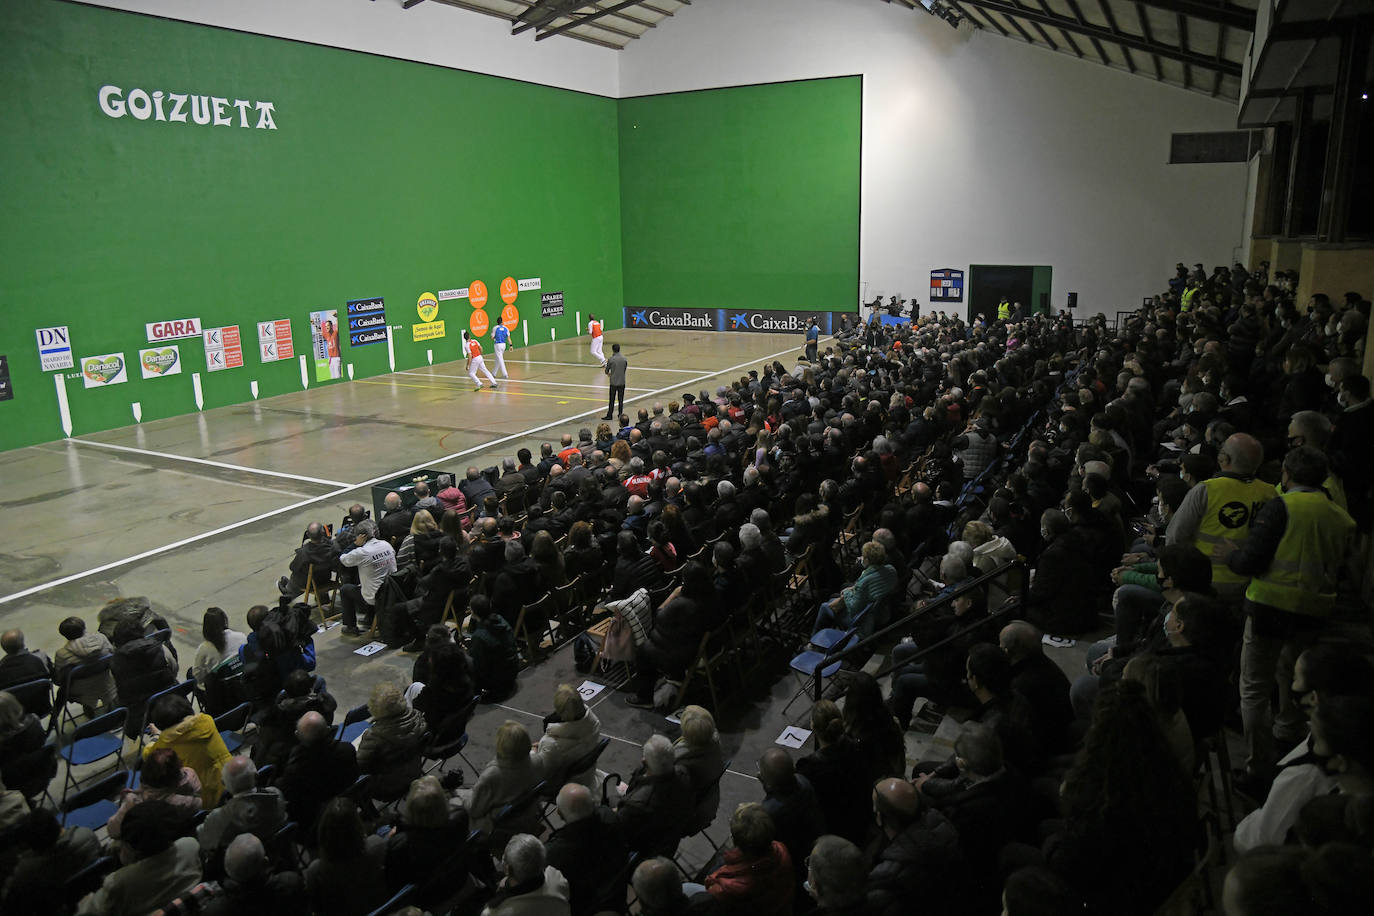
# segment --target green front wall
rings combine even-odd
[[[615,100],[361,54],[48,0],[9,0],[0,6],[0,28],[6,52],[0,66],[0,178],[4,183],[0,229],[0,353],[10,356],[16,398],[0,404],[0,448],[62,437],[54,383],[39,370],[34,328],[69,325],[76,356],[123,351],[131,367],[128,383],[86,390],[76,369],[67,383],[75,434],[132,424],[131,402],[141,402],[144,421],[195,410],[191,372],[202,372],[206,408],[249,400],[252,379],[263,397],[301,389],[297,361],[261,364],[256,343],[256,322],[290,317],[296,353],[310,351],[309,312],[369,296],[384,296],[400,369],[423,365],[430,347],[437,361],[455,358],[471,309],[462,299],[440,303],[447,337],[422,344],[412,341],[418,295],[483,280],[491,291],[488,314],[499,313],[498,283],[505,277],[541,277],[545,290],[566,290],[566,318],[542,322],[537,291],[522,293],[516,302],[535,342],[574,335],[574,313],[594,309],[617,326],[622,306]],[[109,118],[97,104],[104,84],[274,102],[276,130],[241,128],[236,108],[229,127]],[[237,325],[243,338],[245,367],[206,374],[202,341],[180,340],[183,374],[144,380],[135,364],[148,321],[199,316],[206,327]],[[360,377],[388,371],[386,344],[349,349],[342,354]]]
[[[696,308],[706,307],[854,311],[858,296],[862,76],[853,76],[624,99],[620,104],[620,147],[625,306],[629,307]]]

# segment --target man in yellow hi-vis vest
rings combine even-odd
[[[1329,499],[1320,487],[1328,472],[1327,456],[1312,446],[1301,446],[1290,451],[1283,462],[1283,495],[1266,503],[1256,518],[1244,546],[1228,545],[1223,551],[1231,572],[1252,577],[1245,594],[1246,621],[1242,646],[1240,681],[1240,705],[1248,752],[1247,775],[1264,782],[1273,776],[1275,729],[1283,740],[1301,739],[1303,716],[1291,699],[1292,664],[1303,647],[1316,639],[1335,604],[1338,575],[1353,542],[1355,523],[1348,513]],[[1270,697],[1278,681],[1279,707],[1276,717],[1271,710]]]
[[[1201,290],[1200,286],[1196,280],[1189,280],[1186,288],[1181,295],[1181,307],[1180,311],[1185,312],[1189,311],[1196,303],[1197,297]]]
[[[1213,561],[1213,588],[1221,598],[1237,606],[1243,597],[1250,577],[1233,572],[1221,558],[1226,540],[1240,545],[1248,538],[1251,526],[1263,505],[1276,496],[1273,486],[1255,478],[1264,458],[1262,445],[1254,437],[1244,433],[1237,433],[1227,438],[1218,452],[1219,474],[1193,486],[1168,524],[1167,543],[1195,546]]]
[[[1011,316],[1011,304],[1005,296],[999,303],[997,309],[997,319],[1001,321],[1009,320]]]

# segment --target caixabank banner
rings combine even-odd
[[[729,332],[784,333],[799,333],[804,331],[810,319],[815,317],[823,334],[830,335],[834,326],[834,313],[829,311],[732,309],[625,308],[624,326],[628,328],[653,328],[685,330],[708,330]]]

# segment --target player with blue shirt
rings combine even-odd
[[[510,335],[508,328],[502,323],[498,322],[492,333],[497,371],[502,378],[509,378],[505,364],[503,354],[509,343]]]

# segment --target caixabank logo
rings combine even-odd
[[[800,333],[806,329],[811,319],[815,318],[822,334],[830,335],[832,327],[832,313],[827,311],[727,310],[722,329],[729,331],[771,333]]]
[[[718,330],[720,326],[720,310],[711,309],[625,308],[624,326],[630,328],[650,328],[708,330]]]
[[[826,311],[734,309],[632,308],[625,308],[624,313],[624,326],[628,328],[650,328],[700,330],[710,330],[728,332],[786,333],[801,334],[807,327],[810,319],[815,318],[823,335],[829,335],[834,325],[833,313]]]

